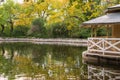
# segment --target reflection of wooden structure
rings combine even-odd
[[[116,5],[116,6],[109,7],[106,11],[106,15],[93,19],[89,21],[87,21],[83,23],[83,26],[89,26],[91,27],[93,31],[93,35],[91,39],[90,37],[88,40],[88,49],[85,53],[84,51],[83,57],[92,56],[90,55],[95,56],[108,59],[108,58],[120,60],[120,5]],[[95,33],[95,29],[98,27],[101,27],[99,26],[103,26],[107,28],[107,35],[108,35],[107,37],[97,38]],[[109,37],[110,29],[110,28],[112,29],[111,36],[112,37]]]
[[[88,66],[88,79],[91,80],[120,80],[120,70],[114,70],[107,68],[109,69],[105,68],[92,66]]]

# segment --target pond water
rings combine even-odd
[[[92,79],[97,80],[120,80],[120,72],[119,68],[110,68],[102,66],[96,66],[92,64],[87,64],[83,63],[82,58],[82,52],[86,50],[88,48],[83,47],[73,46],[53,45],[36,44],[28,43],[1,43],[0,46],[0,80],[94,80]]]

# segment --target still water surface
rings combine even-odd
[[[120,72],[119,68],[111,68],[100,66],[96,66],[91,64],[87,64],[83,63],[82,58],[82,52],[86,50],[86,48],[84,47],[69,46],[57,45],[44,45],[28,43],[1,43],[0,46],[0,80],[120,80]]]

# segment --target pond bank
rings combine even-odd
[[[78,46],[87,46],[87,39],[71,39],[65,38],[67,39],[55,38],[56,39],[51,38],[47,39],[39,38],[0,38],[0,43],[5,42],[29,42],[37,44],[52,44],[65,45]]]

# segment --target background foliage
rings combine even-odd
[[[118,0],[77,0],[37,0],[35,3],[34,0],[28,0],[23,2],[22,4],[18,3],[15,2],[11,0],[7,0],[6,2],[0,5],[0,36],[5,37],[30,37],[49,38],[53,38],[51,37],[60,38],[86,38],[90,36],[91,30],[86,28],[80,28],[81,23],[88,20],[95,18],[104,14],[104,10],[108,7],[117,4],[119,4],[120,1]],[[105,29],[98,29],[98,30],[97,34],[102,36],[107,34],[104,33]]]

